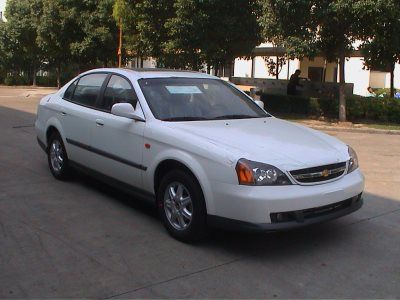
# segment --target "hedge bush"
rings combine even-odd
[[[29,80],[27,76],[19,75],[13,75],[7,74],[5,78],[4,79],[4,84],[9,86],[20,85],[27,85],[29,84]]]
[[[36,81],[37,86],[52,87],[56,87],[57,85],[57,80],[56,76],[52,75],[48,76],[37,76]]]
[[[338,99],[305,97],[295,96],[262,94],[261,99],[264,103],[266,110],[272,113],[283,114],[294,114],[311,116],[316,117],[320,117],[337,118],[339,113]],[[369,120],[383,122],[400,123],[400,100],[389,98],[381,98],[363,97],[354,95],[346,99],[347,107],[347,118],[352,121]]]

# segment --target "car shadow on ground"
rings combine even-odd
[[[209,232],[207,238],[201,241],[191,244],[187,244],[188,247],[194,247],[212,250],[223,250],[238,256],[255,256],[259,258],[264,256],[275,257],[290,255],[301,252],[306,251],[310,252],[318,248],[330,248],[339,243],[346,243],[346,239],[353,240],[356,233],[351,226],[368,220],[374,216],[370,215],[371,207],[370,209],[371,201],[375,203],[385,203],[390,202],[396,204],[400,203],[394,200],[367,193],[364,193],[364,200],[369,208],[365,211],[365,204],[361,210],[347,216],[331,221],[290,230],[263,232],[247,232],[227,230],[216,228],[209,228]],[[73,180],[73,182],[91,189],[95,192],[99,192],[107,197],[107,200],[121,204],[134,213],[139,213],[151,218],[151,222],[162,222],[158,215],[155,203],[145,199],[134,197],[116,188],[104,184],[98,180],[81,173],[77,172]],[[295,247],[297,250],[293,251]]]

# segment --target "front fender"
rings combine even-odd
[[[195,157],[184,151],[176,149],[167,149],[160,152],[153,158],[148,166],[147,170],[144,174],[144,180],[145,189],[154,193],[154,178],[155,172],[160,163],[166,160],[174,160],[186,166],[196,177],[202,189],[206,204],[208,214],[212,214],[215,210],[214,205],[214,201],[210,183],[207,175],[205,170]]]

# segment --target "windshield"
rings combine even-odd
[[[266,112],[261,109],[256,103],[228,83],[218,79],[184,78],[152,78],[139,80],[139,84],[154,116],[158,119],[166,121],[185,121],[208,120],[231,119],[264,118],[269,116]]]

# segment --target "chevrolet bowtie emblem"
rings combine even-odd
[[[322,176],[324,177],[328,177],[330,174],[329,170],[326,169],[322,171]]]

